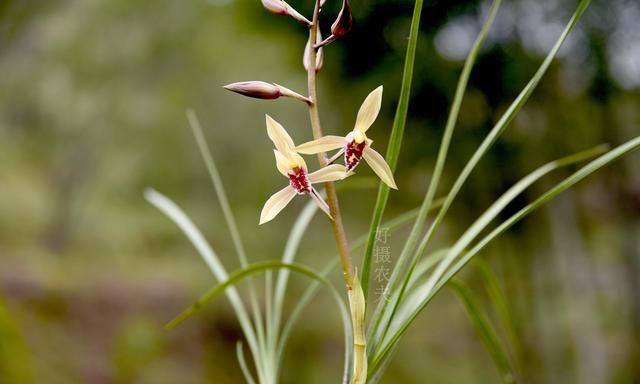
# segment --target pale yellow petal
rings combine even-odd
[[[345,166],[336,164],[333,164],[320,169],[308,175],[309,180],[311,184],[333,181],[342,180],[348,176]]]
[[[291,164],[291,160],[289,159],[284,155],[280,152],[278,150],[274,149],[274,153],[276,161],[276,165],[278,170],[282,175],[287,176],[287,172],[289,171],[289,165]]]
[[[308,169],[305,160],[296,152],[291,152],[290,155],[294,160],[295,163],[306,171]]]
[[[300,153],[307,154],[315,154],[329,151],[337,149],[346,146],[346,140],[344,137],[331,135],[327,135],[319,139],[307,142],[296,147],[296,151]]]
[[[354,130],[357,130],[362,132],[366,132],[376,119],[380,110],[381,106],[383,87],[379,86],[367,96],[360,108],[357,117]]]
[[[295,146],[293,141],[282,125],[280,124],[268,115],[266,115],[266,123],[268,135],[273,142],[276,148],[282,153],[286,155],[289,151],[290,152],[294,151]]]
[[[381,180],[391,188],[398,189],[394,180],[392,172],[390,168],[383,157],[377,152],[371,148],[367,146],[363,152],[363,156],[364,160],[368,163],[374,172],[379,176]]]
[[[287,186],[270,197],[265,204],[263,208],[260,216],[260,220],[259,224],[265,223],[273,219],[293,198],[297,193],[291,186]]]

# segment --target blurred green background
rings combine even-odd
[[[142,199],[144,189],[151,186],[171,197],[192,216],[231,271],[238,264],[216,199],[184,114],[190,106],[198,113],[223,178],[250,256],[254,261],[280,257],[289,228],[305,201],[297,198],[274,222],[258,227],[259,211],[268,196],[283,186],[264,127],[265,112],[286,126],[297,143],[311,139],[306,108],[288,100],[265,102],[226,93],[220,86],[237,80],[270,80],[304,93],[307,79],[300,61],[306,38],[305,27],[263,11],[259,1],[209,0],[0,0],[0,383],[237,383],[242,381],[233,348],[242,335],[224,299],[169,333],[161,327],[215,282],[181,231]],[[522,373],[528,383],[640,383],[640,156],[634,154],[601,171],[526,220],[480,255],[498,275],[522,344]],[[473,174],[452,209],[436,245],[445,245],[461,233],[497,196],[526,173],[549,160],[605,142],[615,145],[638,135],[640,125],[640,2],[629,0],[594,1],[528,104]],[[408,122],[396,177],[400,190],[391,194],[387,218],[419,205],[432,170],[445,120],[463,60],[487,12],[489,1],[425,1]],[[528,80],[561,31],[577,2],[566,0],[505,0],[470,81],[442,184],[448,187],[484,136]],[[350,35],[327,48],[319,85],[321,115],[326,133],[343,134],[350,130],[362,99],[380,83],[386,87],[382,110],[370,136],[384,153],[398,96],[413,2],[353,0],[354,27]],[[498,383],[497,371],[455,296],[445,289],[404,337],[383,383]],[[338,383],[342,361],[342,333],[336,308],[325,292],[308,307],[286,351],[282,383]],[[376,189],[344,190],[340,195],[350,239],[366,232]],[[315,218],[298,258],[317,269],[336,255],[326,219]],[[536,185],[506,211],[504,218],[571,172],[563,169]],[[322,15],[325,34],[341,4],[329,0]],[[399,256],[405,228],[391,233],[391,256]],[[483,296],[476,271],[470,268],[460,277]],[[309,281],[294,277],[289,299],[293,302]],[[310,14],[312,2],[297,0],[290,3],[304,14]],[[364,167],[359,170],[360,182],[373,175]],[[339,272],[331,276],[340,285]]]

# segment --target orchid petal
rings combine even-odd
[[[383,182],[389,186],[389,187],[397,190],[398,189],[394,180],[392,172],[389,166],[381,155],[370,147],[366,146],[363,152],[363,157],[364,159]]]
[[[315,201],[321,210],[324,211],[331,220],[334,220],[330,213],[330,209],[326,202],[324,201],[317,191],[313,188],[312,188],[310,194],[311,198]]]
[[[277,192],[268,199],[263,208],[260,216],[260,220],[259,224],[265,223],[273,219],[293,198],[297,193],[291,186],[288,186]]]
[[[315,140],[302,144],[295,148],[297,152],[305,154],[316,154],[321,152],[325,152],[340,148],[346,146],[346,140],[344,137],[332,135],[328,135],[316,140]]]
[[[286,131],[281,124],[280,124],[268,115],[266,115],[266,120],[267,132],[269,137],[273,142],[276,148],[279,151],[286,156],[289,152],[293,152],[295,147],[294,142]]]
[[[333,181],[341,180],[347,177],[346,167],[342,165],[334,164],[320,169],[308,175],[309,182],[312,184]]]
[[[289,165],[291,164],[291,160],[285,156],[285,155],[278,151],[279,150],[273,149],[276,161],[276,164],[277,168],[282,175],[287,176],[287,174],[289,170]]]
[[[308,169],[305,160],[296,152],[292,152],[289,154],[292,159],[293,159],[295,164],[296,164],[302,168],[306,171]]]
[[[357,117],[354,129],[363,133],[366,132],[373,123],[377,117],[381,107],[382,96],[383,90],[383,86],[379,86],[367,96],[360,108]]]

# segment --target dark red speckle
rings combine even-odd
[[[345,164],[347,171],[351,171],[353,169],[358,165],[362,158],[364,150],[366,146],[366,140],[359,144],[354,140],[347,144],[345,154]]]
[[[288,176],[291,186],[296,190],[298,194],[302,194],[309,193],[311,189],[307,173],[305,170],[299,167],[296,167],[288,172]]]

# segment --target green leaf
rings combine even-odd
[[[409,35],[409,40],[405,60],[400,95],[392,129],[386,153],[386,160],[392,171],[395,170],[401,146],[403,134],[406,123],[411,87],[417,43],[423,0],[416,0],[414,7]],[[368,297],[372,252],[375,241],[376,232],[382,220],[382,218],[389,194],[389,187],[385,184],[380,182],[374,210],[369,231],[368,241],[363,259],[361,280],[365,299]]]
[[[238,341],[236,344],[236,351],[237,359],[239,363],[240,367],[247,384],[255,384],[255,381],[247,365],[242,345],[242,342]]]
[[[484,260],[480,258],[474,260],[474,265],[479,272],[480,276],[484,283],[489,298],[495,309],[495,311],[508,341],[508,345],[512,351],[513,359],[513,367],[515,372],[519,372],[518,367],[521,367],[522,351],[522,346],[516,332],[516,327],[510,312],[505,295],[499,286],[497,277]]]
[[[306,306],[314,296],[320,284],[317,280],[309,285],[296,304],[286,322],[281,333],[277,349],[276,361],[280,361],[283,354],[286,342],[297,320]],[[406,212],[385,223],[384,226],[390,229],[394,229],[408,222],[417,216],[418,208]],[[294,226],[294,229],[302,230],[303,223],[308,223],[311,217],[303,218],[316,211],[317,205],[312,202],[304,208],[298,220]],[[335,257],[321,270],[320,275],[324,277],[339,264],[339,257]],[[291,252],[295,252],[300,235],[293,235],[293,229],[286,248]],[[367,238],[367,234],[364,234],[351,243],[351,252],[365,245]],[[347,371],[351,373],[351,360],[345,360],[345,376]],[[440,206],[444,199],[441,198],[435,201],[433,205],[434,209]],[[424,264],[426,265],[429,260],[428,258]]]
[[[542,196],[516,213],[486,236],[480,241],[457,262],[443,277],[419,305],[418,313],[426,306],[439,290],[477,254],[481,250],[491,241],[504,232],[513,225],[544,204],[560,193],[571,187],[597,170],[631,152],[640,148],[640,136],[619,146],[594,160],[557,185]],[[397,337],[387,345],[390,349],[397,340]],[[408,320],[405,327],[410,324],[412,320]]]
[[[215,277],[219,281],[224,281],[228,278],[228,274],[216,254],[202,234],[185,213],[172,201],[167,197],[152,189],[145,190],[145,197],[147,201],[156,207],[175,223],[179,227],[192,243]],[[253,357],[257,365],[260,360],[260,351],[257,340],[250,321],[243,303],[237,291],[234,287],[230,287],[226,294],[228,299],[238,318],[241,327],[249,345]]]
[[[272,312],[274,317],[271,322],[272,328],[268,331],[270,342],[270,347],[273,348],[275,355],[275,361],[280,363],[284,347],[290,331],[298,315],[306,304],[305,297],[312,296],[313,290],[312,293],[303,295],[286,324],[281,335],[278,337],[283,311],[283,304],[290,271],[287,269],[281,269],[278,274],[274,295],[274,308]],[[299,246],[309,224],[317,211],[317,205],[314,201],[309,201],[299,215],[290,231],[281,260],[284,264],[292,263],[298,252]],[[311,285],[317,285],[320,283],[315,282]],[[335,263],[337,264],[338,258],[335,258]],[[326,276],[322,272],[321,276]]]
[[[439,284],[435,288],[431,296],[435,294],[447,280],[451,278],[478,253],[492,241],[518,222],[538,208],[546,203],[562,192],[566,190],[604,166],[640,148],[640,136],[626,142],[594,160],[567,178],[537,199],[520,210],[505,221],[483,238],[456,263],[445,275]]]
[[[227,226],[229,230],[241,267],[248,266],[248,261],[242,240],[230,205],[228,201],[224,186],[213,157],[208,146],[199,121],[194,111],[190,108],[186,114],[195,139],[211,180]],[[267,324],[264,324],[253,281],[249,281],[248,288],[249,295],[258,343],[262,351],[261,356],[263,361],[261,369],[265,369],[274,362],[267,362],[267,349],[265,337],[265,328],[269,326],[270,319],[267,317]],[[265,294],[268,299],[269,295],[268,290]]]
[[[436,229],[443,219],[454,200],[470,174],[493,144],[504,131],[508,125],[526,102],[537,86],[564,42],[579,20],[591,0],[581,0],[577,8],[569,22],[539,68],[529,82],[509,107],[486,137],[467,163],[456,180],[447,196],[443,206],[420,243],[416,255],[422,254],[430,241]]]
[[[433,235],[461,188],[472,171],[528,99],[538,84],[569,33],[573,29],[589,3],[589,0],[582,0],[579,4],[570,21],[537,71],[532,78],[489,133],[463,169],[449,192],[441,209],[418,246],[408,273],[403,278],[403,290],[416,263],[417,258],[423,254]],[[374,371],[379,363],[395,345],[399,336],[412,320],[413,314],[409,319],[405,319],[393,333],[390,341],[386,344],[384,336],[379,342],[385,344],[380,347],[374,346],[378,352],[376,361],[370,364],[370,371]],[[449,257],[442,261],[440,265],[448,265],[451,261]],[[442,273],[442,266],[435,271],[436,276]],[[390,325],[386,325],[383,335],[387,333]],[[434,284],[432,279],[427,286]],[[392,321],[398,320],[392,315]],[[376,324],[375,329],[381,326]],[[398,307],[399,303],[394,305]]]
[[[431,299],[433,295],[435,287],[447,269],[482,230],[511,202],[523,191],[539,179],[557,168],[579,162],[594,156],[606,149],[603,145],[545,164],[528,175],[510,188],[487,209],[465,232],[454,244],[426,282],[421,285],[408,296],[391,319],[388,328],[391,336],[380,339],[381,347],[375,351],[373,366],[373,370],[381,359],[385,358],[396,343],[399,338]]]
[[[290,270],[307,276],[319,282],[329,289],[339,308],[343,324],[345,335],[345,340],[352,340],[352,333],[350,315],[342,299],[340,294],[332,284],[327,279],[308,268],[299,264],[292,263],[288,264],[277,261],[267,261],[252,264],[242,269],[231,274],[227,280],[212,288],[191,306],[166,325],[166,328],[170,329],[175,327],[198,312],[208,303],[232,287],[239,282],[258,273],[270,270],[286,268]],[[352,361],[352,356],[346,356],[345,361]],[[346,353],[351,353],[353,349],[349,349]],[[347,375],[349,374],[350,370],[348,370]]]
[[[293,327],[306,307],[314,296],[321,283],[318,281],[313,281],[307,288],[300,298],[291,312],[282,330],[276,351],[277,360],[280,361],[284,353],[284,349],[287,341],[293,329]],[[351,365],[353,353],[351,339],[345,339],[345,347],[349,352],[345,353],[344,372],[344,377],[351,375],[352,369]],[[339,263],[339,257],[335,257],[321,270],[320,275],[325,278]]]
[[[446,256],[449,250],[447,247],[436,251],[428,255],[418,263],[407,287],[407,291],[411,291],[419,282],[426,275],[427,271]],[[383,327],[375,328],[373,323],[371,323],[368,332],[368,338],[371,340],[382,340]],[[387,306],[385,311],[381,312],[380,317],[380,324],[389,324],[394,313],[393,307]],[[388,298],[389,302],[397,302],[400,291],[391,292],[391,296]],[[375,344],[369,342],[368,355],[373,355]]]
[[[510,362],[508,355],[496,333],[494,328],[489,321],[478,304],[471,291],[460,282],[453,280],[449,282],[449,287],[451,287],[463,304],[469,316],[481,337],[493,360],[498,370],[503,383],[515,383],[515,372]]]
[[[433,175],[419,213],[399,258],[394,268],[388,284],[394,290],[405,269],[408,259],[413,253],[420,234],[424,228],[427,215],[431,208],[446,159],[450,143],[471,71],[480,49],[484,42],[497,13],[501,0],[494,0],[480,32],[475,41],[463,67],[458,83],[452,106],[446,124]],[[404,279],[400,291],[395,301],[390,301],[393,307],[391,318],[397,309],[404,294],[409,279]],[[386,312],[387,302],[383,302],[377,309],[373,317],[375,323],[374,328],[380,328],[379,318],[381,319],[380,313]],[[415,254],[410,264],[407,275],[411,275],[413,269],[417,263],[418,255]],[[369,341],[374,349],[378,340]],[[386,324],[384,330],[382,338],[384,338],[388,324]]]

